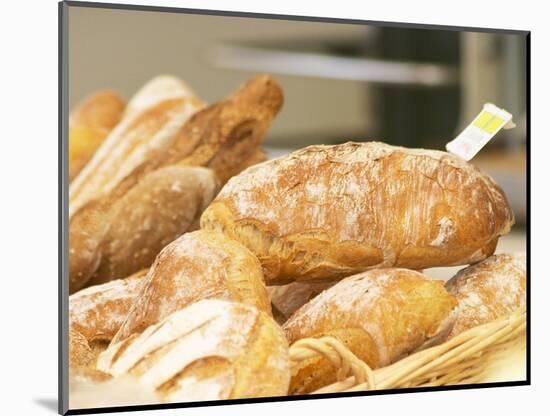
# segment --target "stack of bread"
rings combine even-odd
[[[283,101],[282,87],[269,75],[253,78],[224,100],[206,106],[183,81],[164,75],[149,82],[127,104],[111,105],[93,97],[76,109],[70,120],[80,120],[79,131],[70,130],[69,147],[80,154],[70,161],[69,241],[71,408],[127,404],[131,395],[151,403],[196,401],[307,394],[338,380],[338,369],[320,355],[293,364],[288,351],[295,342],[309,338],[333,337],[372,369],[384,367],[425,348],[442,343],[468,329],[510,314],[525,303],[526,267],[524,254],[494,254],[499,237],[509,232],[515,219],[503,191],[490,177],[452,154],[431,150],[400,148],[377,142],[311,146],[274,160],[266,161],[260,144]],[[470,265],[447,283],[427,277],[421,272],[428,267]],[[104,123],[80,113],[102,106]],[[101,134],[81,134],[101,124]]]

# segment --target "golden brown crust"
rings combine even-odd
[[[219,234],[201,230],[185,234],[164,248],[155,261],[124,323],[113,340],[113,344],[122,341],[131,335],[142,331],[149,326],[158,322],[170,314],[201,299],[220,299],[240,302],[251,305],[271,315],[269,299],[263,280],[261,265],[251,252],[239,243]]]
[[[88,97],[71,112],[69,119],[69,181],[71,181],[82,169],[91,158],[97,149],[110,132],[121,119],[125,106],[125,102],[119,95],[112,91],[107,90],[105,91],[100,91]]]
[[[280,327],[266,314],[248,305],[218,300],[202,300],[170,315],[157,324],[149,327],[143,333],[111,346],[98,359],[97,368],[116,377],[128,373],[139,378],[144,385],[154,388],[164,402],[216,400],[251,397],[281,396],[287,393],[290,376],[288,345]]]
[[[147,175],[135,186],[119,198],[110,197],[92,201],[78,211],[71,219],[69,229],[69,262],[70,292],[72,293],[86,286],[99,284],[129,275],[151,265],[157,255],[164,246],[195,226],[199,216],[216,194],[218,186],[215,176],[211,170],[203,168],[173,165],[157,170]]]
[[[267,284],[282,284],[293,280],[336,279],[367,269],[392,266],[420,269],[438,266],[465,264],[482,260],[493,253],[499,236],[508,232],[513,222],[513,214],[503,192],[492,179],[469,164],[446,152],[402,148],[374,142],[350,143],[332,146],[311,146],[284,157],[254,166],[229,181],[201,218],[201,227],[221,231],[243,243],[261,260]]]
[[[89,202],[106,194],[117,188],[121,191],[121,182],[149,160],[156,157],[172,145],[176,132],[189,118],[194,113],[202,107],[202,103],[183,82],[172,77],[156,77],[145,85],[128,103],[128,110],[122,120],[112,131],[97,150],[89,162],[69,186],[69,213],[70,217]],[[126,192],[130,186],[126,186],[123,191]],[[134,185],[137,179],[128,185]],[[170,91],[165,90],[169,87]]]
[[[147,273],[148,269],[144,269],[126,278],[116,280],[100,285],[93,286],[75,293],[69,297],[69,325],[71,330],[77,331],[85,337],[89,344],[100,342],[110,342],[124,321],[132,306],[143,279]]]
[[[175,164],[207,167],[213,169],[222,185],[231,177],[248,167],[265,159],[265,155],[260,148],[261,142],[283,102],[283,94],[280,85],[270,76],[260,76],[250,80],[227,98],[204,108],[196,113],[176,132],[170,146],[145,160],[120,182],[119,188],[128,189],[145,174],[161,167]]]
[[[483,324],[508,315],[526,303],[526,262],[525,253],[515,253],[513,254],[500,254],[492,256],[485,260],[462,270],[446,283],[446,288],[458,299],[458,312],[457,319],[451,332],[447,338],[451,338],[470,328]]]
[[[117,128],[94,157],[93,161],[71,186],[70,217],[70,293],[88,285],[98,284],[126,276],[151,264],[160,249],[183,233],[197,228],[199,215],[213,197],[221,180],[225,181],[230,176],[265,157],[259,146],[272,120],[282,105],[282,92],[278,84],[270,77],[257,77],[246,84],[230,97],[199,112],[181,127],[189,112],[192,98],[182,92],[183,97],[162,96],[162,100],[152,106],[146,99],[143,105],[128,104],[141,110],[133,110]],[[203,173],[199,175],[191,166],[209,166],[216,175]],[[146,97],[151,93],[147,90],[141,93]]]
[[[390,364],[422,346],[433,338],[446,335],[452,326],[455,314],[456,300],[445,289],[441,281],[432,280],[417,272],[405,269],[377,269],[349,277],[326,290],[299,309],[293,315],[283,326],[287,338],[291,344],[300,339],[310,337],[332,336],[342,341],[355,354],[373,368]],[[323,358],[317,358],[301,363],[294,373],[290,390],[290,394],[304,394],[336,381],[336,370]]]
[[[273,309],[282,315],[275,320],[285,322],[295,311],[308,302],[324,290],[327,289],[335,284],[334,282],[295,282],[281,286],[267,286],[268,294],[269,294]]]

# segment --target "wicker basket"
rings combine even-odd
[[[507,317],[468,330],[442,344],[415,353],[388,366],[374,370],[358,358],[335,338],[330,337],[302,339],[294,343],[289,351],[293,364],[321,355],[325,357],[338,369],[337,376],[339,381],[315,391],[310,394],[330,393],[417,387],[423,387],[478,383],[487,381],[487,376],[491,368],[512,350],[525,347],[526,311],[524,307]]]

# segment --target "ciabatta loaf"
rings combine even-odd
[[[462,270],[446,283],[446,288],[458,299],[458,313],[456,322],[448,338],[453,337],[470,328],[504,317],[526,304],[526,260],[525,253],[513,253],[511,254],[500,254],[492,256],[481,262]]]
[[[136,376],[144,386],[153,388],[164,402],[219,400],[250,397],[280,396],[287,394],[290,372],[287,342],[281,329],[268,315],[251,306],[218,300],[202,300],[172,314],[158,324],[149,327],[143,333],[111,346],[98,357],[97,368],[116,377],[126,374]]]
[[[157,255],[163,247],[184,233],[197,227],[199,216],[214,197],[218,189],[217,180],[212,170],[200,167],[173,165],[149,173],[128,191],[118,198],[112,195],[90,202],[83,207],[71,218],[69,226],[69,272],[70,292],[73,293],[87,286],[100,284],[127,276],[151,265]]]
[[[513,213],[503,192],[491,178],[470,164],[446,152],[397,147],[375,142],[324,146],[311,146],[288,155],[250,168],[230,180],[202,216],[200,225],[206,229],[217,230],[241,242],[254,252],[262,263],[267,284],[283,284],[293,280],[336,279],[371,268],[400,267],[415,269],[473,263],[484,259],[493,253],[499,237],[509,231],[514,221]]]
[[[69,117],[69,183],[81,171],[107,136],[120,120],[122,116],[125,106],[125,102],[119,95],[112,91],[107,90],[97,92],[88,97],[75,108],[71,113]]]
[[[269,299],[263,280],[261,265],[252,253],[238,242],[229,239],[224,235],[201,230],[185,234],[164,248],[155,261],[144,281],[129,313],[112,342],[116,343],[157,323],[172,313],[202,299],[211,298],[235,301],[251,305],[271,315]]]
[[[126,318],[140,289],[140,285],[147,272],[147,268],[126,278],[114,280],[105,284],[92,286],[69,296],[69,328],[83,335],[89,344],[110,342]]]
[[[435,343],[445,338],[451,329],[455,319],[457,300],[447,292],[442,281],[431,280],[418,272],[405,269],[388,268],[368,271],[346,278],[323,292],[296,311],[283,327],[290,344],[302,338],[332,336],[344,343],[357,356],[373,368],[387,365],[418,349]],[[290,394],[301,394],[308,393],[336,381],[336,369],[324,358],[314,358],[302,362],[293,371]]]

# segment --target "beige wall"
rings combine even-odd
[[[71,7],[69,11],[69,93],[71,107],[94,90],[108,87],[118,90],[127,98],[151,77],[161,73],[169,73],[179,76],[189,83],[201,97],[210,102],[219,99],[233,90],[253,73],[244,71],[216,68],[206,59],[207,49],[218,43],[230,43],[235,41],[305,39],[336,39],[340,37],[364,37],[368,29],[364,26],[243,18],[116,10],[111,10]],[[317,142],[316,134],[361,131],[369,124],[365,83],[277,75],[285,90],[285,104],[281,113],[277,118],[266,142],[271,145],[304,145],[304,135]]]

